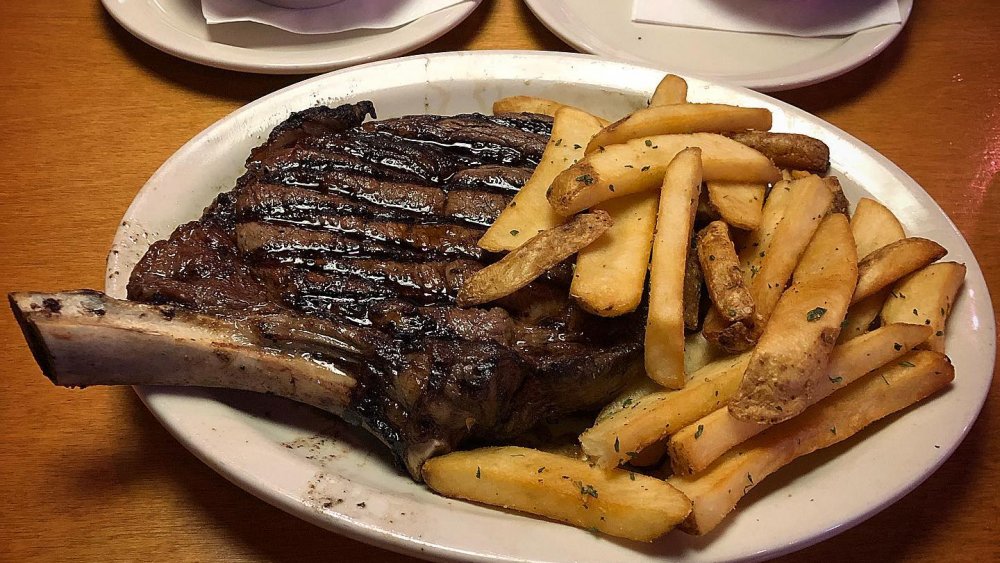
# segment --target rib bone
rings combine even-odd
[[[61,293],[13,293],[9,295],[11,306],[34,355],[46,376],[59,386],[82,387],[94,385],[157,385],[215,387],[263,392],[302,402],[339,415],[348,407],[355,380],[329,364],[315,359],[308,353],[292,354],[262,345],[255,332],[238,322],[211,317],[167,306],[157,306],[113,299],[96,291],[81,290]],[[349,345],[336,342],[342,353],[350,353]]]

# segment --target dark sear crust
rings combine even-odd
[[[276,128],[266,143],[255,149],[233,191],[220,195],[200,220],[179,227],[168,240],[155,242],[133,271],[128,288],[129,299],[157,304],[169,304],[232,319],[259,332],[259,339],[280,350],[309,354],[348,372],[357,381],[346,417],[377,435],[416,479],[424,460],[468,442],[497,442],[517,435],[548,416],[598,407],[621,388],[641,355],[641,318],[597,319],[576,308],[567,297],[571,265],[560,264],[519,291],[484,307],[460,308],[454,304],[465,279],[500,257],[479,250],[476,240],[529,177],[548,140],[552,119],[534,114],[413,116],[361,124],[375,109],[365,102],[336,108],[316,108],[297,113]],[[337,348],[322,347],[324,326],[336,327]]]

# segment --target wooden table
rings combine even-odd
[[[144,45],[114,23],[94,0],[0,1],[0,198],[5,213],[0,228],[0,290],[102,288],[105,255],[119,220],[137,190],[162,161],[194,134],[239,106],[301,78],[238,74],[187,63]],[[411,560],[316,528],[265,504],[226,481],[183,449],[153,418],[129,389],[92,389],[81,393],[56,389],[42,377],[9,313],[0,311],[0,358],[6,383],[0,397],[0,560],[281,560],[406,561]],[[862,139],[901,166],[933,195],[970,241],[993,289],[1000,288],[1000,48],[1000,4],[994,0],[967,0],[959,2],[917,2],[910,22],[898,40],[873,61],[846,76],[777,96],[816,114]],[[1000,396],[994,379],[993,393],[968,437],[951,459],[922,486],[865,524],[790,557],[789,561],[838,560],[996,560],[1000,555]],[[471,49],[570,49],[547,31],[518,0],[488,0],[460,27],[420,51],[425,52]]]

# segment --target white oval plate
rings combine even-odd
[[[870,194],[897,213],[908,233],[935,239],[949,249],[949,258],[968,264],[967,282],[955,304],[947,341],[958,375],[952,388],[918,407],[864,432],[862,437],[799,461],[756,487],[723,526],[706,537],[694,538],[675,531],[651,546],[614,540],[563,525],[436,496],[392,467],[382,448],[364,435],[313,409],[263,395],[205,390],[138,389],[151,411],[192,452],[230,480],[268,502],[328,529],[394,550],[439,559],[494,561],[614,561],[668,558],[690,561],[718,561],[779,555],[814,543],[855,525],[901,497],[929,476],[959,444],[979,411],[989,387],[994,361],[995,329],[992,308],[981,271],[967,243],[933,200],[905,173],[860,141],[800,110],[752,91],[690,79],[690,99],[767,107],[774,113],[774,130],[810,134],[830,144],[834,168],[851,200]],[[583,55],[531,52],[467,52],[411,57],[352,68],[308,80],[253,102],[203,131],[167,160],[140,191],[125,216],[109,259],[107,293],[123,298],[128,274],[151,240],[165,238],[176,225],[195,218],[219,191],[231,189],[251,148],[292,111],[314,105],[373,100],[381,118],[413,113],[488,112],[494,99],[505,95],[530,94],[556,98],[612,118],[643,105],[663,72]]]
[[[296,34],[262,24],[242,22],[210,26],[204,21],[199,0],[102,0],[104,7],[116,21],[132,34],[149,45],[183,59],[223,69],[270,74],[292,74],[317,73],[400,55],[431,42],[452,29],[469,16],[483,0],[470,0],[430,14],[400,27],[386,30],[361,30],[321,35]]]
[[[911,13],[913,0],[899,0],[903,23],[865,30],[846,37],[810,38],[686,28],[631,22],[632,3],[628,1],[584,0],[524,0],[532,12],[554,33],[578,50],[684,74],[695,74],[714,81],[737,84],[760,91],[780,91],[809,85],[846,73],[874,57],[888,46],[901,31]]]

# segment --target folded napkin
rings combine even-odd
[[[740,32],[786,35],[806,37],[845,36],[866,29],[888,24],[902,23],[898,0],[634,0],[632,20],[637,22]]]
[[[424,16],[467,0],[343,0],[330,6],[308,9],[290,9],[277,7],[255,0],[202,0],[202,12],[208,24],[216,24],[243,21],[257,22],[299,34],[318,34],[333,33],[357,29],[385,29],[398,27]]]

